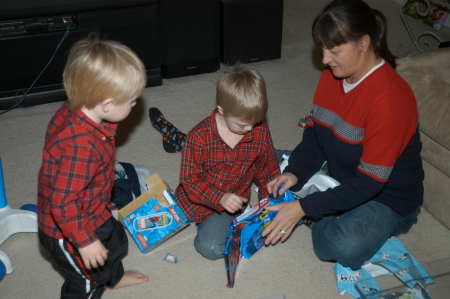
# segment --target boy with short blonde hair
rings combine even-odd
[[[43,160],[38,179],[38,214],[39,238],[44,248],[50,252],[65,274],[66,278],[61,290],[61,298],[100,298],[104,288],[117,288],[145,283],[149,278],[134,270],[124,271],[121,259],[128,247],[128,241],[123,226],[110,214],[115,208],[110,204],[111,191],[114,181],[115,151],[115,138],[118,122],[126,118],[145,88],[146,82],[146,74],[144,65],[132,50],[117,42],[100,40],[96,34],[90,36],[74,44],[70,52],[64,72],[64,84],[69,100],[62,105],[55,114],[48,125],[43,152]]]
[[[242,212],[248,204],[250,198],[252,182],[257,182],[259,189],[258,198],[262,199],[267,196],[266,184],[274,178],[279,175],[279,166],[268,126],[265,121],[268,104],[265,82],[261,75],[254,71],[241,66],[237,66],[218,81],[216,97],[216,108],[211,115],[196,126],[189,132],[183,146],[179,185],[176,190],[175,195],[176,200],[188,219],[197,223],[197,235],[194,241],[195,249],[206,258],[214,260],[224,256],[224,249],[231,221]]]
[[[217,86],[216,97],[216,105],[222,107],[227,115],[235,116],[255,124],[265,121],[268,105],[268,100],[266,92],[266,86],[264,78],[257,72],[253,70],[245,68],[241,66],[237,66],[231,71],[225,70],[226,75],[219,79]]]
[[[88,38],[77,42],[71,49],[64,71],[63,76],[64,86],[69,99],[69,108],[73,111],[80,109],[84,106],[89,109],[93,108],[104,100],[110,98],[114,98],[116,104],[120,104],[125,102],[131,98],[136,98],[142,94],[146,84],[146,73],[145,68],[142,62],[130,48],[118,42],[112,41],[100,41],[97,36],[91,34]]]

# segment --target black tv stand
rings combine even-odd
[[[20,100],[48,63],[69,25],[69,34],[63,42],[49,65],[21,103],[19,107],[31,106],[50,102],[66,100],[66,96],[62,83],[62,74],[65,64],[68,51],[75,42],[87,36],[91,32],[97,32],[103,38],[119,41],[133,49],[143,62],[147,71],[147,87],[162,85],[162,80],[159,38],[157,28],[156,10],[159,0],[118,0],[114,1],[98,0],[64,0],[46,1],[17,0],[0,2],[0,51],[2,55],[2,61],[0,75],[0,110],[7,110]]]

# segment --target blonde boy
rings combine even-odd
[[[214,260],[223,257],[228,230],[233,218],[240,214],[250,200],[252,182],[256,182],[259,186],[259,200],[267,196],[266,184],[279,174],[279,166],[268,126],[265,121],[268,104],[265,81],[259,73],[241,66],[237,66],[220,79],[217,85],[216,102],[216,108],[211,115],[196,126],[189,132],[183,146],[179,185],[176,190],[175,196],[186,217],[197,223],[197,235],[194,241],[195,249],[206,258]]]
[[[131,49],[117,42],[100,40],[96,34],[90,36],[74,44],[69,54],[67,63],[64,70],[64,84],[69,100],[62,105],[48,124],[43,152],[43,160],[38,179],[38,211],[39,237],[42,244],[52,255],[65,274],[66,278],[61,290],[61,298],[100,298],[104,288],[117,288],[145,283],[149,278],[134,270],[124,271],[121,260],[123,253],[127,250],[128,242],[126,234],[121,224],[110,213],[114,208],[110,203],[110,195],[114,180],[115,150],[115,136],[118,122],[126,118],[145,88],[146,82],[146,74],[144,65]]]

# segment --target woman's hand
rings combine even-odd
[[[267,189],[270,195],[272,193],[274,198],[278,197],[278,192],[281,194],[284,194],[284,192],[293,186],[297,184],[298,180],[296,176],[291,173],[287,172],[286,172],[277,177],[271,181],[267,184]],[[285,185],[279,190],[278,191],[279,188],[283,183]]]
[[[265,209],[271,212],[274,211],[278,211],[278,212],[275,218],[265,230],[263,231],[262,236],[267,236],[267,238],[264,245],[275,244],[281,239],[282,243],[287,239],[292,232],[295,227],[299,222],[305,215],[298,201],[294,201],[292,202],[281,203],[274,206],[266,206]]]

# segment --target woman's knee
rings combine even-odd
[[[314,250],[319,259],[324,260],[337,260],[339,256],[344,256],[349,250],[349,239],[341,233],[337,232],[332,234],[328,234],[317,226],[317,223],[315,223],[312,229],[312,238]]]
[[[370,238],[370,236],[358,234],[356,229],[342,230],[339,226],[323,227],[316,222],[312,228],[313,244],[314,250],[319,259],[326,261],[333,261],[338,262],[344,266],[354,269],[358,269],[363,263],[371,258],[381,246],[376,238]]]
[[[363,244],[363,242],[351,242],[351,241],[344,245],[340,242],[333,243],[328,241],[326,245],[324,242],[313,242],[314,250],[317,256],[320,260],[327,261],[332,261],[337,262],[346,267],[350,267],[354,270],[359,269],[365,261],[369,260],[372,255],[377,251],[372,248],[374,247],[367,247],[367,244]]]

